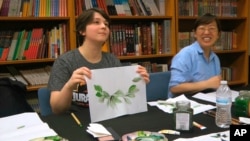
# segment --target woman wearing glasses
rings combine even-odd
[[[185,47],[176,54],[172,60],[172,63],[170,68],[171,72],[171,79],[169,84],[170,90],[169,95],[168,93],[169,98],[174,97],[180,94],[192,94],[203,91],[210,90],[215,90],[219,87],[221,78],[220,74],[221,70],[220,61],[218,57],[212,50],[216,42],[220,38],[221,27],[219,21],[216,16],[209,14],[211,13],[207,13],[199,18],[195,21],[193,32],[194,32],[194,38],[197,40],[190,45]]]

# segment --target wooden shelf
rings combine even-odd
[[[219,17],[220,21],[221,21],[223,30],[235,30],[239,34],[237,41],[238,48],[234,50],[216,50],[215,53],[223,60],[222,64],[231,67],[231,66],[237,68],[237,78],[229,82],[229,85],[248,85],[248,61],[249,33],[249,24],[250,26],[249,18],[250,18],[248,10],[250,5],[248,0],[237,0],[238,8],[237,17]],[[171,28],[171,35],[169,36],[171,44],[171,52],[168,54],[140,55],[141,56],[121,56],[117,57],[123,62],[130,61],[152,61],[162,63],[166,63],[170,64],[172,58],[178,51],[178,31],[192,31],[193,26],[193,22],[197,19],[197,16],[181,16],[178,12],[178,8],[180,0],[166,0],[165,7],[165,16],[110,16],[112,23],[127,23],[131,24],[136,23],[144,23],[152,21],[160,22],[166,20],[170,20]],[[26,28],[31,28],[39,26],[50,28],[61,23],[65,23],[67,26],[67,37],[69,40],[70,49],[74,49],[77,48],[77,45],[75,29],[75,24],[77,17],[75,14],[76,7],[75,4],[75,0],[67,0],[68,16],[66,17],[4,17],[0,17],[0,30],[9,29],[13,29],[18,30]],[[0,61],[0,70],[2,66],[11,65],[15,66],[17,65],[28,66],[44,64],[52,64],[55,59],[43,58],[45,59],[24,60]],[[36,86],[27,86],[28,91],[36,91],[39,87],[43,87],[46,85],[38,85]],[[161,40],[166,41],[166,38]]]
[[[54,62],[55,58],[46,58],[44,59],[39,59],[25,60],[19,60],[5,61],[0,61],[0,64],[3,65],[9,65],[20,64],[24,64],[39,63],[50,62]]]

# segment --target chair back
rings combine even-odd
[[[52,114],[52,110],[50,104],[50,90],[46,87],[41,87],[43,88],[39,88],[38,91],[38,99],[40,111],[40,113],[43,117],[44,116]]]
[[[171,75],[171,72],[169,71],[165,71],[167,72],[158,72],[150,73],[149,75],[150,81],[146,86],[146,91],[147,101],[165,100],[168,98],[169,84],[170,79]]]

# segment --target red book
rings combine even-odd
[[[107,5],[105,0],[100,0],[102,5],[103,5],[103,7],[106,13],[108,14],[108,12]]]
[[[38,51],[39,46],[41,43],[42,38],[43,34],[43,28],[35,28],[37,29],[33,29],[32,33],[29,47],[25,52],[25,56],[27,60],[30,59],[36,59]]]
[[[6,61],[8,56],[9,51],[9,47],[7,48],[3,48],[2,54],[0,60],[2,61]]]

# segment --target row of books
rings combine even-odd
[[[129,16],[158,16],[162,15],[161,16],[165,15],[165,1],[167,0],[75,0],[75,5],[76,7],[75,14],[78,15],[84,10],[89,9],[93,7],[98,7],[102,9],[107,13],[110,15]]]
[[[182,16],[200,16],[204,14],[205,13],[211,13],[217,16],[221,16],[236,17],[237,15],[237,0],[179,0],[179,15]]]
[[[165,54],[170,52],[170,40],[170,22],[169,20],[165,20],[162,22],[146,22],[137,24],[114,24],[110,26],[111,32],[109,40],[110,49],[110,53],[111,52],[117,56],[125,56],[142,55],[161,54]]]
[[[236,49],[237,47],[237,33],[234,31],[231,32],[221,31],[220,37],[217,41],[213,49],[214,50],[229,50]],[[178,44],[178,50],[182,49],[184,47],[189,45],[195,41],[195,39],[193,35],[193,32],[179,32],[178,35],[179,36],[178,39],[179,39]]]
[[[28,86],[43,85],[47,85],[47,82],[48,84],[51,68],[52,67],[48,65],[48,66],[36,68],[26,69],[17,69],[16,67],[12,66],[6,66],[6,68],[8,72],[0,73],[0,78],[7,77],[8,77],[14,80],[17,80],[23,83]],[[134,65],[141,65],[145,67],[149,73],[154,72],[159,72],[168,71],[168,64],[151,63],[150,61],[147,61],[143,62],[139,62],[135,63],[129,62],[122,62],[123,66]]]
[[[27,86],[43,85],[47,85],[49,78],[51,67],[52,66],[40,67],[42,68],[26,69],[18,70],[16,67],[12,66],[6,66],[6,68],[8,71],[9,72],[0,73],[0,77],[8,77],[14,80],[17,80],[21,82]]]
[[[4,31],[0,31],[0,61],[13,60],[28,60],[32,59],[51,58],[56,58],[59,56],[58,55],[62,54],[67,51],[68,51],[68,42],[66,32],[66,25],[64,24],[60,24],[52,29],[34,28],[31,30],[14,31],[12,30]]]
[[[233,68],[231,67],[222,67],[221,70],[222,80],[232,81],[234,78],[234,74],[232,73],[235,73]]]
[[[143,61],[145,62],[139,62],[135,63],[131,62],[122,62],[122,65],[125,66],[136,65],[140,65],[145,67],[149,73],[158,72],[164,72],[169,70],[169,65],[165,63],[164,64],[156,63],[148,61]]]
[[[67,12],[67,0],[0,0],[0,16],[17,17],[65,17],[68,15]]]
[[[42,68],[30,69],[22,70],[18,70],[14,67],[12,66],[8,66],[7,68],[9,72],[7,73],[0,73],[0,78],[3,77],[8,77],[14,80],[17,80],[22,82],[26,85],[32,85],[30,86],[39,85],[45,85],[48,83],[51,67],[52,66],[47,66]],[[133,63],[129,62],[123,62],[124,67],[125,66],[132,65],[141,65],[145,67],[149,73],[169,71],[168,64],[150,63],[152,62],[146,61],[144,62]],[[230,67],[223,67],[221,68],[222,72],[221,71],[222,78],[223,80],[232,81],[233,79],[233,69]]]

